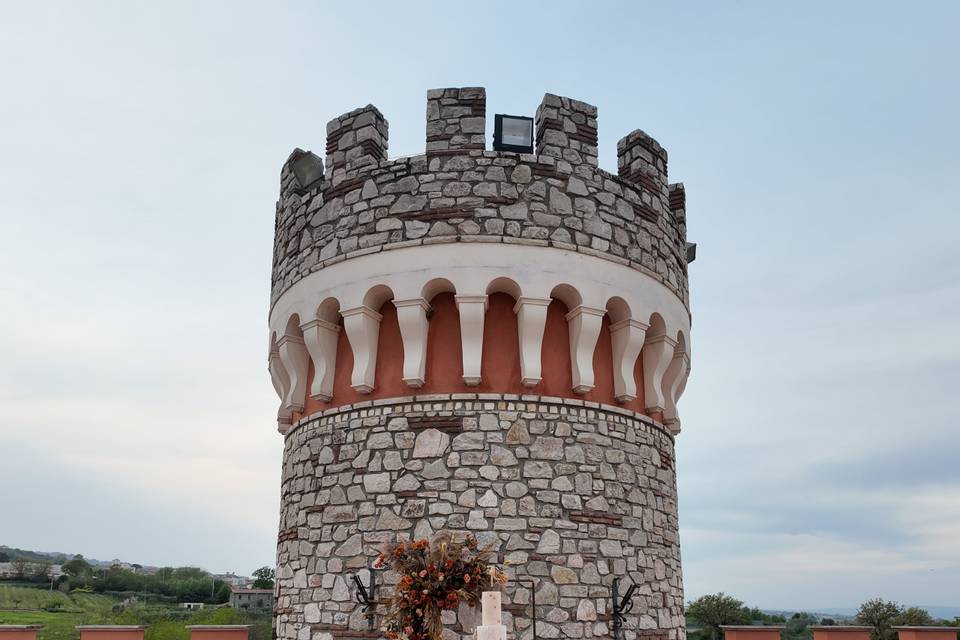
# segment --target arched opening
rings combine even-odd
[[[602,319],[600,331],[594,351],[592,363],[594,376],[594,388],[582,396],[587,400],[612,404],[617,404],[614,399],[612,341],[610,327],[612,321],[608,312]]]
[[[481,370],[482,379],[478,391],[485,392],[522,393],[519,344],[519,338],[516,315],[513,310],[517,300],[508,293],[498,291],[488,294],[488,308],[485,316]],[[503,281],[512,282],[503,277]]]
[[[542,381],[532,389],[536,393],[552,396],[567,397],[572,396],[572,381],[568,323],[565,315],[571,310],[564,301],[554,297],[548,307],[541,350],[541,363]]]
[[[383,316],[380,322],[374,388],[373,392],[363,397],[370,398],[377,398],[410,395],[410,389],[402,383],[403,373],[403,362],[404,352],[396,308],[391,300],[387,300],[376,310]]]
[[[462,350],[459,313],[454,294],[449,291],[442,291],[428,300],[431,307],[427,336],[425,383],[419,393],[447,393],[467,388],[462,383]]]
[[[520,287],[513,279],[506,277],[498,277],[491,281],[487,287],[486,294],[491,295],[497,293],[502,293],[511,297],[515,301],[523,295]]]

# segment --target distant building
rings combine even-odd
[[[13,579],[19,577],[17,570],[12,562],[2,562],[0,565],[0,579]],[[47,573],[48,578],[53,579],[57,579],[64,575],[60,564],[52,564],[48,566]],[[28,562],[24,570],[27,576],[33,575],[36,569],[36,563],[32,562]]]
[[[178,608],[189,610],[202,610],[204,607],[204,603],[200,602],[183,602],[178,604]]]
[[[273,590],[269,589],[232,588],[229,603],[232,608],[241,609],[261,610],[272,611],[273,607]]]
[[[237,575],[231,572],[228,572],[223,574],[217,574],[213,576],[216,580],[219,580],[227,584],[232,588],[248,588],[252,586],[253,580],[249,577]]]

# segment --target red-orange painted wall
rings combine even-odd
[[[771,628],[757,627],[752,629],[737,629],[739,630],[728,629],[724,630],[724,640],[780,640],[781,636],[781,630],[776,628]]]
[[[870,640],[870,629],[855,629],[840,627],[835,628],[817,628],[813,629],[813,640]]]
[[[0,624],[0,640],[36,640],[38,629],[15,629],[5,628]]]
[[[144,640],[144,629],[135,630],[119,629],[114,630],[98,629],[80,629],[80,640]]]
[[[248,640],[249,629],[190,629],[190,640]]]
[[[379,311],[382,315],[379,335],[375,389],[369,394],[361,394],[351,387],[353,357],[346,331],[341,330],[338,340],[333,399],[329,402],[321,402],[308,395],[315,374],[312,360],[309,364],[304,416],[330,408],[368,400],[422,394],[457,393],[485,393],[532,394],[581,399],[621,406],[637,412],[644,411],[642,357],[637,359],[634,370],[639,395],[633,402],[619,403],[614,399],[612,351],[609,317],[604,317],[593,358],[595,388],[583,395],[573,394],[566,304],[554,299],[548,308],[541,354],[542,381],[532,388],[521,386],[519,339],[513,297],[503,293],[490,294],[485,320],[480,385],[471,388],[463,383],[462,352],[459,314],[453,293],[440,293],[429,302],[433,310],[429,321],[424,386],[418,389],[409,388],[403,381],[403,347],[395,308],[392,302],[385,303]],[[295,422],[302,414],[294,414]]]
[[[957,629],[951,629],[936,628],[932,629],[898,629],[899,640],[957,640]]]

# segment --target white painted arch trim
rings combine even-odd
[[[686,371],[668,377],[668,389],[662,385],[680,336],[687,364],[690,357],[690,315],[680,300],[663,283],[632,268],[586,254],[549,247],[479,243],[450,243],[409,247],[357,257],[327,267],[298,281],[277,300],[269,316],[271,334],[282,339],[290,318],[296,315],[307,326],[316,318],[332,321],[329,300],[337,301],[354,354],[354,370],[350,379],[355,389],[368,392],[373,388],[380,315],[375,311],[384,300],[394,299],[408,308],[400,331],[404,349],[404,380],[413,388],[422,383],[421,365],[425,354],[425,316],[429,299],[438,289],[454,292],[462,315],[470,314],[470,323],[462,323],[464,375],[468,382],[478,381],[482,336],[482,313],[488,294],[503,291],[516,298],[523,384],[535,385],[540,379],[540,350],[547,305],[552,297],[561,297],[570,309],[571,350],[574,384],[582,392],[593,388],[592,354],[603,313],[609,313],[614,337],[614,365],[615,395],[625,400],[636,396],[631,372],[639,346],[652,346],[643,350],[645,373],[644,385],[648,406],[655,410],[674,409]],[[644,335],[654,313],[663,326],[662,335]],[[300,368],[300,359],[287,357],[279,363]],[[291,383],[301,380],[300,371],[285,373]],[[310,353],[311,359],[323,358],[330,365],[329,355]],[[288,407],[295,410],[292,395],[287,392]]]

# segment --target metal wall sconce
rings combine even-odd
[[[619,578],[614,578],[612,585],[612,634],[614,640],[619,640],[620,636],[620,632],[626,620],[626,614],[632,610],[633,604],[632,598],[637,588],[636,584],[633,581],[622,598],[619,595]]]
[[[372,631],[375,627],[375,621],[377,601],[376,596],[376,587],[375,572],[370,569],[370,579],[369,586],[365,586],[360,579],[358,575],[354,574],[352,578],[356,586],[355,598],[358,603],[364,606],[364,614],[368,619],[368,626]]]

